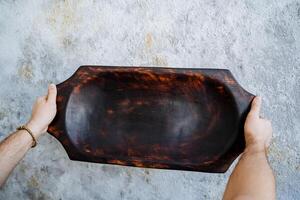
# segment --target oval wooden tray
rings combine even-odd
[[[94,66],[81,66],[69,79],[57,85],[58,92],[57,101],[58,112],[47,131],[60,141],[64,147],[70,159],[75,160],[102,163],[154,168],[186,170],[208,172],[225,172],[233,161],[244,149],[244,142],[243,125],[252,100],[254,96],[243,89],[234,78],[228,69],[203,69],[128,67]]]

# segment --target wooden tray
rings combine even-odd
[[[60,141],[64,147],[70,159],[74,160],[142,167],[185,170],[208,172],[225,172],[233,161],[244,149],[244,142],[243,125],[252,100],[254,96],[243,89],[234,78],[228,69],[205,69],[122,67],[100,66],[81,66],[69,79],[57,85],[58,90],[57,103],[58,113],[47,131]]]

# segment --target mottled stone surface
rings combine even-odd
[[[250,92],[262,95],[264,99],[263,115],[273,120],[274,138],[270,151],[270,162],[276,174],[278,199],[300,199],[300,193],[300,108],[300,2],[296,0],[273,1],[269,0],[213,1],[209,0],[193,1],[142,1],[138,0],[122,1],[30,1],[0,1],[0,134],[1,140],[18,126],[29,118],[31,107],[35,98],[45,92],[47,84],[51,82],[58,83],[69,77],[82,64],[119,65],[225,68],[230,69],[242,86]],[[0,199],[179,199],[220,199],[231,170],[224,174],[209,174],[190,172],[133,168],[70,161],[60,143],[48,135],[40,139],[38,147],[30,151],[14,171],[4,188],[0,189]]]

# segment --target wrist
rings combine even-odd
[[[37,123],[33,121],[29,121],[29,122],[25,124],[26,127],[31,130],[33,134],[36,139],[44,132],[44,129],[39,126],[38,125]]]
[[[244,152],[246,154],[255,154],[260,153],[267,154],[267,149],[265,144],[261,143],[254,143],[252,144],[247,144],[245,149]]]

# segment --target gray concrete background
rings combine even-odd
[[[49,82],[59,83],[69,77],[82,64],[161,66],[209,68],[229,68],[241,85],[251,93],[263,95],[263,114],[273,121],[274,138],[270,151],[270,161],[276,175],[278,199],[300,199],[300,156],[299,152],[300,142],[300,112],[299,108],[300,90],[300,0],[230,0],[226,1],[198,0],[189,1],[175,0],[153,1],[148,0],[80,1],[18,1],[0,1],[0,135],[2,139],[29,118],[32,105],[36,97],[44,93]],[[231,170],[224,174],[211,174],[177,171],[144,169],[70,161],[60,143],[47,134],[40,139],[38,147],[30,151],[14,171],[4,188],[0,190],[0,199],[146,199],[174,199],[178,200],[207,199],[221,199],[226,182]]]

